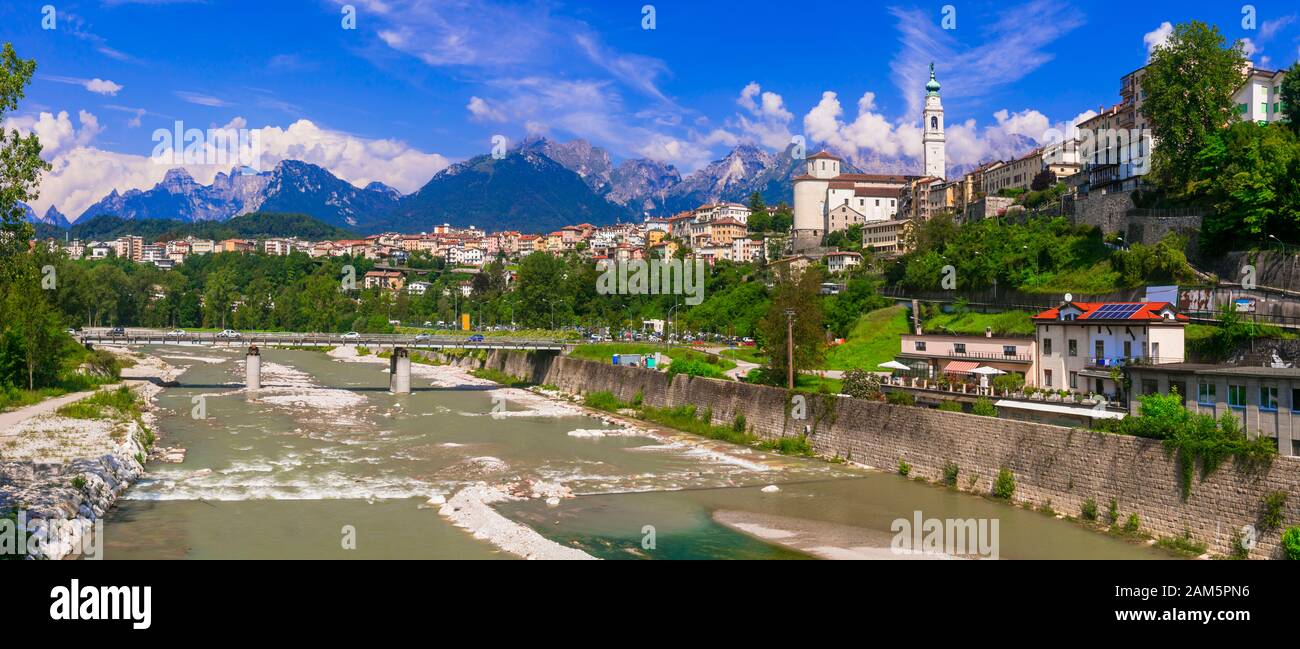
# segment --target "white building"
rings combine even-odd
[[[263,244],[264,251],[267,255],[278,256],[287,256],[293,251],[293,242],[288,240],[278,239],[268,239]]]
[[[806,161],[806,174],[794,178],[794,233],[799,249],[818,246],[822,237],[828,232],[845,229],[853,224],[892,219],[897,214],[900,193],[908,183],[906,176],[841,173],[842,159],[824,151],[808,157]]]
[[[861,254],[854,252],[832,252],[825,255],[824,260],[829,272],[834,274],[843,272],[855,267],[861,265],[862,259]]]
[[[431,284],[427,282],[417,281],[407,285],[408,294],[413,295],[424,295],[431,288]]]
[[[946,180],[946,139],[944,131],[944,112],[940,98],[940,85],[935,76],[934,63],[930,64],[930,79],[926,86],[927,92],[923,116],[924,174]]]
[[[1101,394],[1112,400],[1118,397],[1120,387],[1116,382],[1116,369],[1132,365],[1152,365],[1184,362],[1184,331],[1188,317],[1177,313],[1173,304],[1162,302],[1109,303],[1088,303],[1068,301],[1059,307],[1044,311],[1033,317],[1036,326],[1038,386],[1049,389]]]
[[[1270,71],[1256,68],[1252,66],[1243,85],[1232,95],[1241,119],[1264,124],[1285,120],[1281,98],[1281,85],[1285,77],[1285,71]]]

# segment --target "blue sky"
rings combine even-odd
[[[1291,66],[1300,50],[1300,10],[1292,3],[1256,1],[1256,30],[1243,29],[1241,3],[1141,2],[1118,7],[1112,2],[971,1],[872,3],[711,2],[653,1],[655,30],[643,29],[643,0],[581,3],[412,0],[78,0],[21,0],[0,6],[0,40],[13,42],[21,56],[38,60],[38,76],[7,126],[38,133],[56,169],[46,178],[38,211],[53,203],[72,216],[112,188],[151,187],[166,170],[148,162],[155,128],[229,126],[263,129],[263,157],[297,157],[323,166],[357,185],[378,179],[409,193],[451,162],[489,151],[493,134],[515,141],[533,132],[564,140],[580,136],[608,149],[616,158],[649,157],[692,171],[744,141],[775,148],[795,134],[830,144],[850,159],[913,158],[919,150],[919,105],[928,62],[937,62],[949,127],[949,158],[960,163],[1002,156],[1010,134],[1036,138],[1118,98],[1120,76],[1142,65],[1163,24],[1198,19],[1217,24],[1229,38],[1249,38],[1258,65]],[[956,30],[941,29],[944,4],[955,7]],[[343,5],[356,9],[356,30],[342,29]],[[41,29],[45,4],[55,7],[55,30]],[[199,182],[209,182],[216,169],[192,168]]]

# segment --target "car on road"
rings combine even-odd
[[[215,335],[219,339],[240,339],[242,335],[238,332],[233,330],[225,329]]]
[[[422,333],[415,335],[414,340],[416,342],[424,342],[432,340],[432,335],[428,333]]]
[[[468,342],[475,343],[482,343],[485,339],[483,335],[479,334],[474,334],[476,335],[472,335],[468,338]]]
[[[352,331],[346,333],[342,335],[342,340],[359,340],[361,336],[358,332]]]
[[[188,336],[187,332],[181,329],[174,329],[166,332],[165,337],[168,338],[183,338]]]
[[[74,336],[74,337],[78,335],[78,330],[74,328],[70,328],[66,330],[67,335]]]
[[[108,335],[114,337],[124,337],[126,334],[124,327],[114,327],[109,330]]]

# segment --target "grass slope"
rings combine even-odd
[[[863,315],[854,327],[844,344],[828,349],[825,358],[825,368],[844,370],[859,368],[875,371],[879,364],[891,360],[900,353],[900,334],[909,333],[908,310],[901,306],[895,306],[869,312]]]

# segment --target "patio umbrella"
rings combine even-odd
[[[972,373],[980,375],[980,387],[988,387],[988,380],[989,376],[1005,374],[1007,372],[986,366],[981,366],[971,370]]]
[[[894,370],[908,370],[913,369],[906,365],[896,361],[890,360],[892,361],[885,362],[878,365],[878,367]]]

